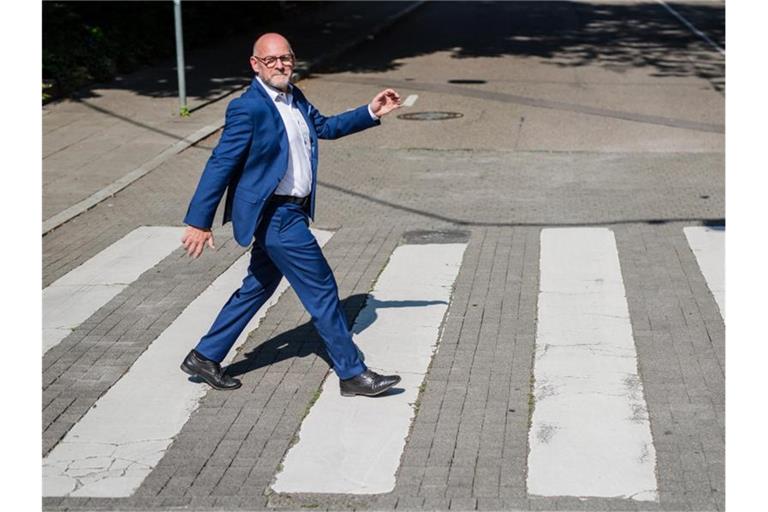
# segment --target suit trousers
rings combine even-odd
[[[209,331],[198,343],[196,350],[205,357],[218,362],[222,361],[254,314],[259,310],[276,289],[282,277],[285,276],[311,317],[314,325],[322,339],[335,371],[340,379],[347,379],[362,373],[366,368],[354,343],[338,295],[337,282],[316,240],[309,229],[309,220],[305,211],[300,205],[285,203],[277,205],[267,205],[255,233],[248,270],[241,287],[233,293],[218,315]]]

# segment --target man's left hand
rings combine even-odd
[[[370,104],[371,110],[376,117],[381,117],[396,109],[401,107],[401,99],[399,94],[393,89],[386,89],[376,95]]]

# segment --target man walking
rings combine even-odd
[[[296,59],[288,41],[279,34],[267,33],[255,42],[250,62],[256,76],[247,91],[228,105],[222,136],[206,165],[184,220],[188,226],[181,241],[190,256],[197,258],[207,246],[214,247],[211,227],[216,209],[226,189],[224,222],[232,221],[236,242],[246,247],[253,241],[250,264],[242,285],[225,304],[208,332],[182,362],[181,369],[190,375],[197,376],[216,389],[237,389],[242,383],[224,372],[220,364],[248,322],[275,290],[282,276],[286,277],[312,318],[340,380],[341,394],[345,396],[381,394],[401,380],[398,375],[384,376],[367,369],[351,337],[339,299],[334,276],[309,228],[309,220],[314,214],[319,139],[334,139],[378,125],[380,118],[400,106],[400,96],[390,88],[376,95],[370,104],[335,116],[325,117],[310,104],[299,89],[289,82]]]

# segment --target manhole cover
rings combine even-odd
[[[463,114],[456,112],[444,112],[435,111],[431,112],[417,112],[401,114],[396,117],[405,120],[428,121],[437,121],[458,118],[463,117]]]

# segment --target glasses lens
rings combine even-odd
[[[256,57],[267,67],[270,68],[274,67],[279,59],[284,65],[292,65],[294,62],[294,56],[291,54],[286,54],[278,57],[270,56],[263,58]]]

